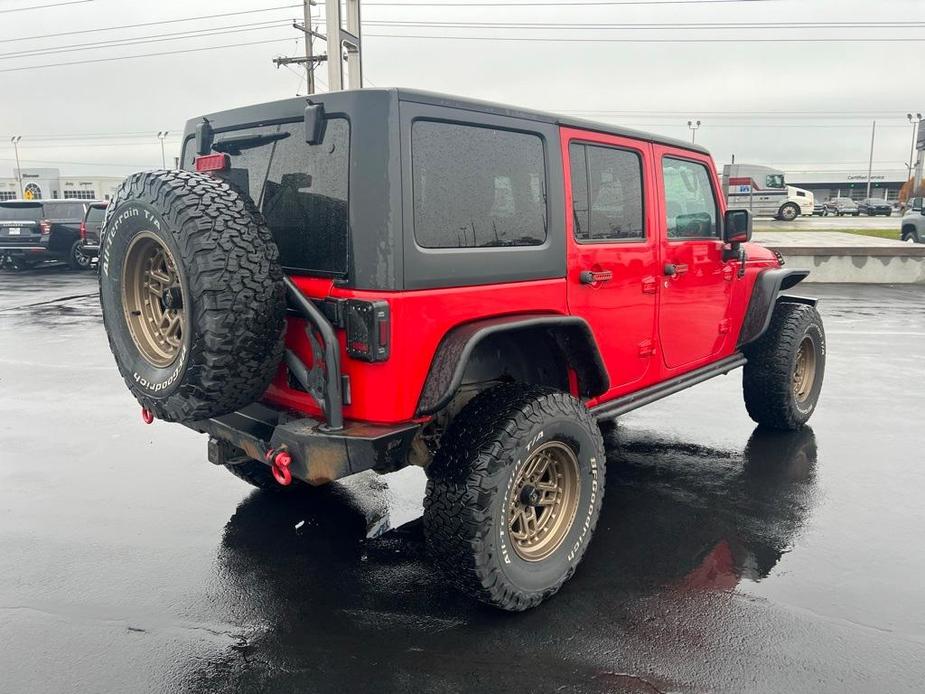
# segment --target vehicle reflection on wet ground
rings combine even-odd
[[[75,298],[49,304],[49,274],[0,275],[0,674],[0,691],[513,691],[916,691],[925,675],[925,598],[919,585],[925,554],[920,552],[925,469],[917,463],[922,435],[913,415],[925,366],[916,348],[925,336],[925,292],[917,288],[817,287],[830,344],[825,390],[811,428],[787,435],[754,428],[743,411],[737,376],[721,378],[625,417],[608,437],[607,499],[593,543],[576,576],[551,602],[525,614],[505,614],[469,602],[443,584],[426,559],[419,520],[424,474],[415,468],[384,477],[362,476],[297,495],[255,492],[205,460],[205,440],[179,426],[144,427],[110,360],[90,277],[67,281],[58,294]]]

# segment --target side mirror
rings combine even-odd
[[[732,245],[736,245],[750,241],[752,234],[752,214],[749,210],[743,209],[730,209],[725,212],[723,228],[723,238],[724,242]]]
[[[324,136],[325,122],[325,114],[323,104],[313,104],[309,103],[304,110],[304,117],[305,139],[306,143],[314,145],[322,142]]]

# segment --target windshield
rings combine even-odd
[[[8,203],[0,203],[0,220],[11,221],[24,221],[28,220],[33,221],[42,218],[42,203],[9,202]]]

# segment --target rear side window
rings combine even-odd
[[[102,222],[105,214],[106,208],[102,207],[92,206],[88,210],[86,218],[87,222]]]
[[[669,239],[710,238],[719,236],[717,201],[714,196],[709,173],[706,167],[701,163],[666,157],[663,160],[663,170],[667,224],[667,235]]]
[[[642,175],[642,161],[637,153],[614,148],[573,143],[569,147],[572,188],[574,237],[579,241],[615,241],[644,239]]]
[[[0,203],[0,220],[9,221],[16,221],[37,220],[43,217],[42,205],[33,203]]]
[[[280,252],[280,262],[287,270],[334,275],[346,274],[348,267],[348,200],[349,122],[343,118],[327,119],[322,143],[312,145],[305,143],[303,122],[232,131],[216,134],[215,150],[222,151],[222,139],[251,135],[255,139],[236,147],[225,146],[232,167],[221,175],[249,195],[265,218]],[[192,160],[184,163],[192,169]]]
[[[542,140],[536,135],[484,127],[419,120],[412,125],[412,157],[414,232],[417,245],[427,248],[500,247],[541,245],[546,241],[547,221],[545,161]]]

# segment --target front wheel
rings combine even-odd
[[[424,506],[424,530],[429,550],[448,580],[469,596],[505,610],[520,611],[533,607],[557,592],[575,570],[589,544],[601,507],[604,489],[605,456],[601,434],[590,412],[572,396],[549,388],[509,383],[478,394],[453,420],[428,471],[429,478]]]
[[[799,208],[791,202],[781,207],[778,214],[778,218],[783,221],[793,221],[799,216],[800,212]]]
[[[804,304],[781,302],[776,305],[769,328],[763,336],[743,350],[748,360],[743,371],[743,392],[747,411],[755,422],[775,429],[796,430],[806,423],[815,409],[822,386],[826,355],[825,335],[821,319],[815,307]]]

